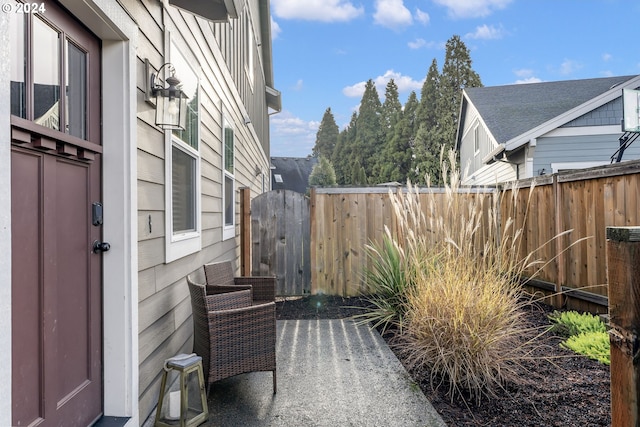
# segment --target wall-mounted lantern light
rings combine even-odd
[[[166,63],[161,66],[157,73],[153,71],[147,59],[145,65],[147,69],[148,80],[148,84],[146,92],[146,100],[155,105],[156,110],[155,119],[155,124],[164,130],[186,130],[187,97],[180,88],[180,81],[175,75],[175,67],[170,63]],[[170,75],[163,84],[159,78],[160,73],[166,66]]]

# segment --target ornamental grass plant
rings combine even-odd
[[[410,285],[405,287],[406,296],[395,299],[403,302],[402,315],[396,319],[400,324],[399,344],[412,367],[428,368],[433,386],[445,385],[452,400],[457,395],[468,395],[480,402],[482,396],[491,395],[508,380],[517,377],[519,361],[529,357],[533,344],[522,337],[532,335],[522,316],[522,308],[528,300],[519,282],[521,274],[537,264],[532,254],[519,258],[522,230],[513,230],[513,219],[507,218],[500,227],[499,205],[504,192],[478,192],[461,186],[460,172],[455,169],[455,152],[451,152],[446,162],[442,162],[444,189],[439,190],[428,188],[426,194],[410,184],[406,194],[399,191],[390,195],[397,222],[395,230],[387,231],[388,239],[392,236],[404,258]],[[514,189],[511,193],[515,200],[518,191]]]

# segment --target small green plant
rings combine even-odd
[[[374,327],[381,326],[383,331],[387,330],[391,325],[401,327],[407,308],[407,292],[411,282],[402,249],[394,242],[387,228],[381,244],[367,245],[367,253],[371,260],[371,266],[365,270],[365,277],[368,291],[367,298],[374,308],[360,315],[354,316],[365,322],[372,322]]]
[[[559,345],[607,365],[610,365],[610,344],[609,337],[606,326],[602,320],[597,316],[587,313],[579,313],[575,311],[566,311],[564,312],[554,311],[549,317],[553,324],[550,330],[568,338]]]
[[[598,332],[583,332],[577,335],[573,335],[561,344],[561,347],[569,349],[579,354],[581,354],[606,365],[610,365],[610,345],[609,336],[607,332],[596,331]]]
[[[563,311],[565,312],[555,311],[549,315],[549,318],[553,324],[551,330],[565,337],[569,337],[589,332],[606,332],[606,326],[600,318],[589,313],[579,313],[575,311]]]

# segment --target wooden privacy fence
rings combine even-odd
[[[606,311],[607,298],[605,240],[606,226],[634,226],[640,223],[640,160],[601,167],[538,177],[530,195],[530,179],[517,182],[518,193],[507,190],[501,197],[500,213],[502,226],[510,216],[514,219],[516,228],[523,226],[522,255],[536,250],[535,257],[548,262],[533,284],[551,292],[564,291],[563,301],[557,299],[555,303],[564,303],[565,296],[570,296],[568,305],[572,308],[593,311]],[[385,223],[393,232],[396,222],[387,188],[321,188],[311,192],[311,270],[312,293],[320,292],[338,295],[356,295],[364,290],[363,273],[368,264],[365,246],[372,242],[381,242]],[[559,233],[573,228],[570,235],[554,239]],[[570,243],[584,237],[590,238],[567,249]],[[493,190],[487,189],[484,197],[489,197]],[[479,189],[472,197],[482,194]]]
[[[515,200],[509,189],[502,199],[501,212],[503,219],[510,216],[515,219],[515,228],[521,227],[524,231],[521,255],[535,251],[535,258],[550,262],[541,270],[533,284],[551,293],[560,294],[554,303],[557,307],[567,302],[568,308],[596,312],[607,312],[606,226],[636,226],[640,224],[640,162],[634,161],[576,171],[562,172],[549,176],[535,178],[535,186],[531,195],[529,189],[531,179],[517,182],[518,191]],[[570,234],[554,239],[559,234],[567,230],[573,230]],[[530,196],[529,212],[525,215],[524,209]],[[581,238],[585,240],[570,246]]]
[[[280,296],[309,294],[311,290],[310,282],[311,274],[309,251],[310,240],[309,199],[302,194],[288,190],[274,190],[260,195],[252,200],[250,213],[251,227],[251,275],[275,275],[277,279],[276,294]]]
[[[312,293],[324,293],[333,295],[352,296],[366,292],[363,274],[370,264],[370,260],[366,252],[366,245],[381,243],[386,224],[393,236],[397,236],[397,220],[390,198],[389,189],[385,187],[370,187],[368,188],[319,188],[311,190],[311,237]],[[444,205],[446,197],[443,189],[420,189],[419,199],[422,207],[426,210],[430,198],[436,201],[436,210]],[[462,189],[461,194],[470,197],[481,197],[486,199],[482,209],[487,209],[495,189]],[[477,236],[483,236],[482,230]]]

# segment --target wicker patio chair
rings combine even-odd
[[[207,287],[203,284],[196,283],[187,277],[193,312],[194,338],[193,352],[202,357],[204,374],[209,389],[213,382],[243,373],[258,371],[273,371],[273,394],[277,392],[276,375],[276,356],[275,352],[276,332],[275,302],[252,305],[251,288],[247,286],[215,286]]]
[[[249,276],[235,277],[231,261],[226,261],[222,262],[205,264],[204,269],[208,288],[212,286],[251,286],[253,303],[256,304],[275,301],[276,278],[271,276]]]

